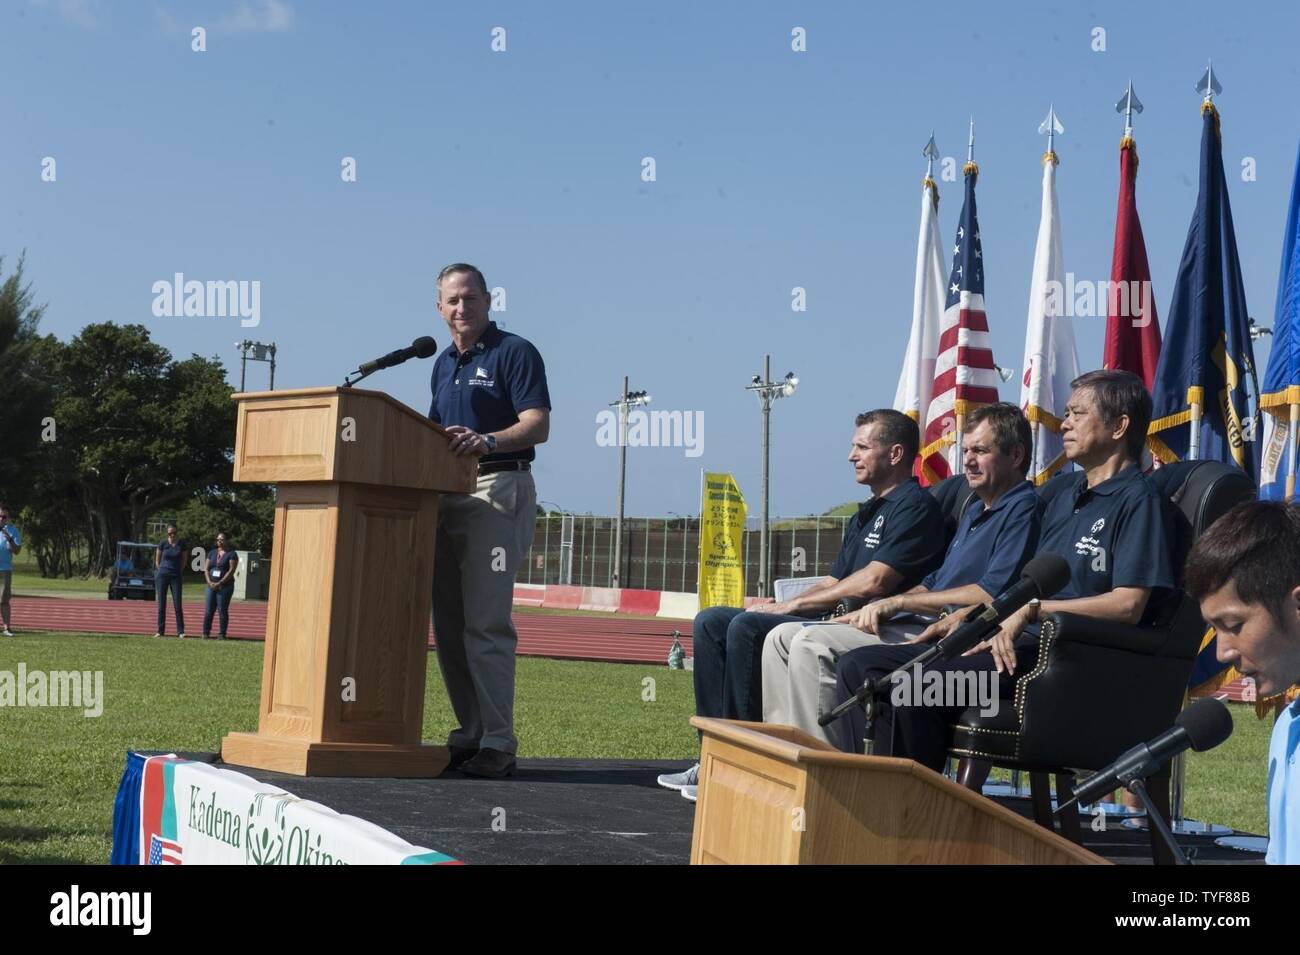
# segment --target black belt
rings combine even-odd
[[[531,471],[531,463],[527,461],[517,460],[504,460],[478,465],[478,473],[480,476],[504,471]]]

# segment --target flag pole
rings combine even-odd
[[[1185,765],[1184,754],[1178,753],[1171,764],[1171,781],[1170,822],[1175,832],[1185,831],[1189,829],[1184,818],[1183,811],[1185,780]],[[1190,388],[1188,393],[1190,414],[1187,460],[1195,461],[1199,459],[1200,447],[1200,428],[1202,415],[1201,388]],[[1205,94],[1204,103],[1208,104],[1212,103],[1214,84],[1211,63],[1202,81],[1204,88],[1198,83],[1197,91]]]
[[[1130,77],[1125,93],[1116,105],[1116,111],[1124,114],[1125,123],[1123,140],[1131,140],[1133,136],[1132,116],[1134,112],[1141,113],[1143,110],[1143,106],[1134,93],[1131,79]]]
[[[1291,403],[1289,409],[1290,426],[1288,456],[1288,471],[1286,485],[1285,499],[1289,501],[1296,501],[1296,476],[1298,444],[1300,444],[1300,403]]]
[[[1203,390],[1198,386],[1189,387],[1190,427],[1187,460],[1199,460],[1200,450],[1200,429],[1203,401]],[[1203,94],[1203,110],[1208,107],[1212,109],[1214,95],[1222,92],[1222,88],[1214,74],[1211,60],[1208,64],[1206,72],[1196,86],[1196,91]]]
[[[1189,440],[1187,460],[1194,461],[1199,460],[1200,448],[1200,428],[1202,416],[1202,403],[1198,400],[1190,402],[1190,411]]]
[[[1210,823],[1196,823],[1183,817],[1183,807],[1185,780],[1185,753],[1179,753],[1171,763],[1171,784],[1170,821],[1172,830],[1177,833],[1193,833],[1208,834],[1223,830]],[[1200,385],[1189,387],[1188,394],[1190,414],[1188,451],[1187,460],[1199,460],[1200,450],[1200,429],[1203,410],[1203,389]],[[1196,89],[1204,95],[1203,106],[1212,106],[1214,95],[1223,89],[1214,76],[1211,61]]]
[[[955,432],[953,436],[953,444],[948,450],[948,457],[950,464],[950,473],[955,474],[961,473],[961,436],[964,432],[965,416],[960,400],[957,404],[957,412],[955,416]],[[972,166],[974,162],[975,128],[974,120],[972,115],[969,122],[968,154],[967,166]]]

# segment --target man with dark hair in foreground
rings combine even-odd
[[[1194,545],[1188,559],[1185,576],[1188,593],[1199,602],[1203,618],[1215,628],[1217,659],[1256,681],[1259,697],[1279,694],[1300,681],[1300,506],[1271,502],[1252,502],[1240,505],[1218,520]],[[1300,864],[1300,726],[1299,698],[1282,711],[1272,732],[1268,766],[1269,844],[1265,861],[1271,864]]]

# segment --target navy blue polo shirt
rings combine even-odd
[[[885,495],[875,497],[860,505],[857,516],[846,532],[840,552],[830,570],[830,576],[841,580],[874,561],[882,562],[904,577],[897,593],[910,589],[942,562],[945,536],[943,517],[939,506],[932,496],[921,488],[915,478],[910,478]]]
[[[180,575],[181,567],[185,554],[185,544],[178,539],[176,545],[169,545],[166,539],[157,545],[161,556],[156,571],[157,575]]]
[[[1004,493],[988,508],[977,496],[973,498],[964,511],[942,566],[922,580],[922,586],[931,591],[940,591],[976,583],[994,599],[1018,580],[1024,566],[1033,555],[1038,545],[1041,524],[1042,504],[1031,483],[1025,479]]]
[[[435,360],[431,376],[432,401],[428,416],[434,422],[445,426],[461,425],[481,434],[497,432],[518,423],[520,411],[551,407],[543,361],[537,349],[524,338],[499,329],[495,322],[490,322],[478,342],[464,353],[451,344]],[[513,460],[533,461],[536,457],[532,447],[515,452],[484,455],[480,463]]]
[[[1038,553],[1051,552],[1061,555],[1070,566],[1070,581],[1064,589],[1049,599],[1065,600],[1104,594],[1121,587],[1137,587],[1153,589],[1139,625],[1155,623],[1167,610],[1176,585],[1170,553],[1165,505],[1156,486],[1134,465],[1090,489],[1085,473],[1079,473],[1072,487],[1066,487],[1049,502],[1044,517]]]

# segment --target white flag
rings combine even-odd
[[[1027,332],[1020,404],[1031,424],[1034,448],[1028,477],[1039,485],[1060,471],[1066,463],[1060,433],[1060,425],[1071,390],[1070,382],[1080,375],[1073,327],[1065,301],[1063,256],[1055,182],[1056,155],[1049,152],[1043,162],[1041,219],[1037,240],[1029,300]]]
[[[893,405],[894,409],[913,417],[923,429],[926,422],[934,381],[936,360],[938,353],[940,324],[945,302],[945,268],[937,214],[938,198],[937,185],[928,177],[924,180],[915,276],[913,317],[909,342]]]

